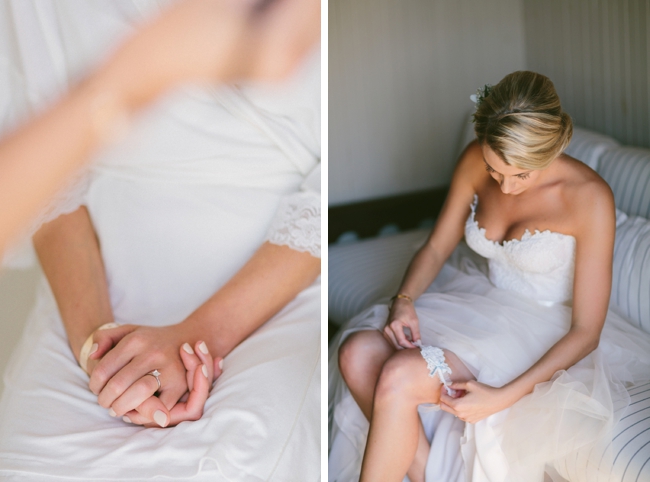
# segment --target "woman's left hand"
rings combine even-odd
[[[89,387],[98,397],[98,403],[107,409],[117,403],[123,413],[133,410],[158,391],[160,401],[170,411],[188,390],[187,372],[180,354],[181,347],[185,341],[195,339],[182,323],[163,327],[153,327],[126,325],[113,329],[103,330],[95,335],[99,348],[90,358],[101,359],[92,370]],[[159,371],[160,390],[155,377],[147,375],[155,370]]]
[[[122,417],[125,422],[152,427],[160,426],[160,416],[165,415],[165,426],[174,426],[184,421],[194,421],[201,418],[212,384],[222,374],[222,357],[213,359],[209,352],[204,354],[204,341],[197,341],[193,350],[187,342],[180,348],[180,355],[187,370],[186,374],[189,390],[171,410],[167,411],[159,398],[154,395],[143,402],[137,409],[128,412]],[[119,400],[111,407],[117,416],[123,415],[124,409],[118,405]]]
[[[440,404],[441,409],[454,415],[463,421],[470,423],[475,423],[486,418],[491,415],[507,408],[512,404],[502,388],[495,388],[473,380],[464,382],[455,382],[449,385],[451,389],[464,391],[464,395],[457,398],[453,398],[446,393],[444,389],[441,391]]]

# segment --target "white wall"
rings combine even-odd
[[[521,0],[426,0],[329,0],[329,204],[333,205],[444,185],[449,182],[463,127],[472,106],[469,96],[485,83],[496,83],[507,73],[525,68],[525,48]]]
[[[564,107],[577,124],[611,136],[625,144],[650,148],[650,2],[646,0],[544,0],[523,0],[525,27],[527,67],[549,76],[555,85]]]

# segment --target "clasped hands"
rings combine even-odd
[[[190,338],[181,324],[162,327],[151,327],[135,325],[123,325],[118,327],[94,332],[92,341],[98,346],[89,354],[87,367],[90,375],[89,389],[98,396],[98,404],[109,410],[110,415],[123,418],[125,422],[148,426],[168,427],[189,420],[197,420],[201,417],[212,383],[221,373],[221,358],[213,358],[205,342],[200,340],[191,345],[183,341]],[[159,370],[158,380],[149,373]],[[160,391],[157,387],[160,380]]]

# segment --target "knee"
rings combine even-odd
[[[404,403],[439,403],[439,392],[431,400],[431,391],[432,385],[423,386],[423,376],[428,377],[426,367],[419,356],[413,356],[414,350],[404,350],[397,353],[387,360],[382,369],[375,392],[375,403],[391,403],[397,400]],[[424,383],[428,382],[428,379],[424,379]]]
[[[344,379],[348,382],[361,374],[363,361],[363,352],[366,348],[366,344],[361,332],[353,334],[345,340],[345,342],[339,347],[339,368]]]
[[[363,379],[367,378],[368,372],[382,347],[378,345],[376,334],[372,332],[365,331],[352,334],[340,347],[338,356],[339,364],[339,368],[344,379],[348,385],[353,384],[358,379]]]

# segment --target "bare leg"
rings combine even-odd
[[[368,420],[371,420],[373,402],[378,379],[384,364],[396,351],[387,341],[379,331],[368,330],[352,334],[342,345],[339,351],[339,366],[344,379],[353,397]],[[411,482],[423,482],[426,463],[430,447],[421,423],[419,423],[419,432],[417,436],[417,449],[408,472]]]
[[[419,439],[418,425],[421,426],[416,406],[421,403],[437,403],[440,395],[440,381],[429,377],[425,362],[417,349],[398,351],[384,364],[376,389],[370,429],[362,466],[360,482],[401,481],[408,470],[415,456]]]
[[[391,346],[379,331],[370,330],[353,333],[342,345],[339,350],[339,366],[343,377],[354,399],[368,420],[370,420],[372,412],[372,404],[376,385],[382,368],[384,364],[396,350]]]
[[[401,481],[411,465],[418,450],[419,431],[422,427],[417,411],[417,405],[424,403],[438,403],[442,385],[438,377],[429,377],[426,363],[419,350],[412,349],[397,352],[384,363],[376,388],[370,430],[362,467],[361,482],[370,481]],[[445,352],[447,362],[452,369],[453,375],[452,380],[472,379],[471,373],[453,353]]]

